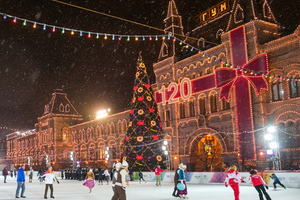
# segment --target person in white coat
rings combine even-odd
[[[49,170],[45,172],[41,177],[45,177],[45,188],[44,199],[47,199],[47,197],[48,188],[49,186],[51,191],[50,198],[54,198],[53,193],[53,181],[57,181],[58,185],[59,183],[59,182],[54,173],[52,170],[52,166],[49,166],[48,169]]]

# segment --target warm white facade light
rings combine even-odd
[[[162,150],[166,150],[166,146],[162,146]]]
[[[168,141],[164,140],[163,144],[166,145],[168,145]]]
[[[267,134],[263,137],[267,140],[272,140],[273,139],[273,135],[271,134]]]
[[[273,149],[277,149],[278,148],[278,144],[276,142],[272,142],[271,144],[270,142],[270,148]]]
[[[164,154],[167,155],[168,155],[168,151],[164,151]]]
[[[274,133],[276,131],[276,127],[275,126],[271,126],[267,128],[267,131],[270,133]]]

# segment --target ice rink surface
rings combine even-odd
[[[61,184],[54,183],[54,195],[55,199],[64,200],[111,200],[113,193],[111,183],[108,185],[104,182],[102,186],[97,183],[93,189],[92,193],[89,193],[89,189],[82,185],[84,181],[68,180],[59,180]],[[130,186],[126,188],[127,200],[173,200],[180,199],[172,196],[174,185],[169,183],[162,183],[162,186],[155,186],[154,182],[141,183],[137,182],[130,182]],[[211,185],[187,184],[189,200],[234,200],[233,192],[229,185],[227,189],[223,184]],[[267,190],[272,200],[295,200],[299,199],[300,193],[300,189],[292,188],[284,189],[280,187],[275,190],[272,187]],[[26,199],[32,199],[34,200],[43,199],[45,184],[39,182],[36,177],[33,179],[33,183],[28,183],[28,178],[27,176],[25,185],[26,189],[25,193]],[[17,183],[15,178],[8,177],[7,183],[3,183],[3,176],[0,176],[0,199],[15,199],[15,195]],[[258,194],[254,187],[240,185],[240,200],[259,200]],[[48,200],[50,193],[48,190]]]

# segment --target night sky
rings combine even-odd
[[[97,110],[105,108],[111,108],[111,113],[119,112],[130,108],[130,103],[135,75],[137,52],[141,51],[151,82],[155,83],[155,77],[152,70],[152,65],[157,59],[162,41],[132,41],[127,42],[125,38],[121,41],[114,41],[94,38],[80,37],[77,32],[73,37],[67,31],[64,35],[59,31],[52,33],[50,28],[44,31],[42,25],[33,30],[31,23],[24,27],[20,21],[15,24],[9,19],[4,20],[1,15],[0,22],[0,126],[20,129],[33,128],[38,118],[43,115],[44,105],[49,102],[55,89],[62,88],[79,113],[83,115],[84,120],[94,119]],[[26,19],[48,24],[82,30],[116,34],[163,34],[162,32],[144,27],[64,5],[48,0],[0,0],[0,12]],[[167,16],[168,0],[146,0],[142,1],[126,0],[72,0],[63,0],[66,2],[138,22],[159,28],[164,29],[163,20]],[[285,27],[285,33],[292,33],[299,23],[298,0],[275,0],[269,2],[277,21]],[[184,33],[196,27],[194,17],[201,12],[221,1],[217,0],[206,1],[200,0],[187,0],[181,1],[177,0],[176,3],[179,13],[183,18]]]

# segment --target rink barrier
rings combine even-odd
[[[186,182],[194,184],[224,184],[226,176],[226,172],[185,172]],[[281,182],[288,188],[300,188],[300,172],[277,172],[275,173]],[[169,183],[174,183],[174,178],[175,172],[162,172],[162,182]],[[258,172],[258,174],[262,176],[264,180],[269,186],[273,187],[273,180],[269,176],[274,172]],[[154,172],[143,172],[143,176],[146,182],[156,182],[156,177]],[[247,180],[249,179],[249,172],[239,172],[242,179]],[[133,172],[133,181],[139,180],[138,172]],[[54,171],[56,177],[60,179],[61,177],[61,171]],[[33,179],[38,179],[38,172],[34,171],[33,175]],[[245,183],[240,183],[240,185],[252,185]],[[24,175],[28,176],[29,172],[27,170]],[[0,174],[2,177],[2,170]],[[280,188],[282,186],[276,185]],[[9,174],[10,177],[10,171]]]

